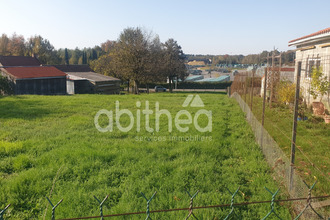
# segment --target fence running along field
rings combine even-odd
[[[280,189],[274,192],[273,192],[266,187],[265,188],[269,193],[270,200],[266,201],[255,201],[249,202],[235,203],[235,197],[240,190],[239,186],[235,192],[230,191],[227,187],[228,195],[231,195],[231,204],[223,204],[204,206],[193,206],[195,198],[198,201],[197,195],[199,194],[199,190],[192,195],[187,190],[186,192],[191,199],[186,201],[189,202],[189,207],[181,208],[168,209],[158,210],[151,210],[150,205],[157,192],[156,192],[149,198],[147,197],[141,192],[142,197],[146,200],[147,206],[146,211],[124,213],[110,214],[105,215],[103,212],[103,205],[107,202],[105,201],[109,198],[109,194],[101,201],[95,195],[94,197],[97,202],[98,207],[100,211],[100,215],[98,216],[72,217],[74,218],[56,219],[59,220],[67,220],[90,219],[94,219],[99,218],[102,220],[105,218],[127,216],[144,215],[140,218],[150,219],[157,213],[171,212],[184,211],[188,211],[187,217],[185,218],[186,220],[192,217],[198,220],[198,214],[193,212],[196,210],[215,208],[219,208],[228,209],[228,214],[219,218],[227,220],[231,218],[238,219],[243,219],[240,215],[240,207],[245,206],[262,204],[266,203],[270,203],[269,210],[261,220],[267,219],[273,217],[281,218],[277,213],[276,208],[278,203],[286,203],[290,202],[294,203],[299,202],[304,205],[301,211],[296,217],[292,218],[296,220],[301,219],[324,219],[327,217],[319,213],[314,209],[312,201],[318,199],[330,198],[330,195],[312,197],[312,192],[317,182],[315,182],[311,187],[307,186],[307,197],[283,199],[280,200],[276,199]],[[55,206],[53,203],[47,196],[46,198],[52,207],[52,211],[51,220],[55,220],[56,215],[55,214],[56,208],[62,204],[63,200],[62,198]],[[2,211],[0,208],[0,220],[4,220],[6,210],[10,207],[10,203]]]
[[[262,150],[268,163],[277,174],[278,182],[282,183],[289,191],[291,198],[298,198],[307,193],[307,189],[303,181],[308,179],[311,183],[311,176],[318,180],[324,188],[317,193],[320,194],[329,194],[328,187],[330,179],[326,171],[322,170],[302,149],[306,146],[312,149],[316,146],[307,138],[300,134],[300,147],[290,138],[292,134],[297,135],[297,131],[292,131],[292,133],[288,133],[288,128],[285,132],[282,126],[287,123],[283,123],[283,119],[279,118],[275,121],[265,114],[265,105],[268,110],[276,111],[276,99],[277,95],[276,87],[281,80],[282,74],[276,68],[272,72],[268,69],[269,73],[274,74],[270,76],[265,74],[263,78],[255,75],[256,71],[242,72],[236,76],[231,88],[228,88],[228,94],[232,97],[237,100],[241,108],[246,115],[247,120],[251,126],[257,142]],[[299,159],[303,159],[311,171],[308,175],[309,179],[298,172],[296,164],[292,164],[288,156],[283,151],[279,145],[268,132],[265,128],[266,125],[276,131],[287,144],[295,144]],[[304,209],[304,205],[299,201],[295,201],[293,206],[297,214]],[[329,142],[320,137],[319,141],[322,146],[329,146]],[[313,216],[313,212],[305,213],[306,219],[311,219]],[[260,95],[265,94],[264,105],[260,104]],[[329,207],[322,211],[329,216]],[[323,206],[329,206],[330,200],[327,200]],[[258,115],[259,121],[253,112]],[[289,124],[293,121],[291,118]],[[292,128],[292,124],[290,124],[290,129]],[[290,184],[290,177],[292,181]],[[262,88],[268,88],[265,90]],[[311,120],[315,120],[313,117]]]

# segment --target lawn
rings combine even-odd
[[[212,132],[199,132],[194,123],[180,126],[189,128],[188,132],[180,132],[174,124],[175,116],[181,110],[187,110],[194,117],[201,107],[182,106],[189,94],[183,93],[172,94],[162,93],[145,95],[86,95],[64,96],[15,96],[0,98],[0,210],[10,202],[11,206],[5,215],[6,219],[43,219],[44,215],[50,220],[51,210],[44,196],[50,196],[54,204],[63,197],[63,201],[56,210],[56,218],[63,218],[99,215],[98,204],[93,195],[101,199],[109,194],[109,198],[105,203],[104,214],[109,214],[140,211],[146,211],[146,202],[141,193],[149,197],[157,190],[157,194],[150,204],[151,210],[189,207],[189,198],[185,190],[193,193],[200,190],[194,202],[194,206],[229,204],[231,197],[226,188],[234,191],[240,186],[240,190],[235,198],[235,202],[270,200],[271,196],[264,186],[275,192],[279,187],[272,177],[272,173],[254,139],[254,135],[236,101],[223,94],[199,94],[205,106],[201,108],[212,112]],[[131,130],[127,132],[121,131],[118,126],[113,126],[113,131],[99,132],[94,125],[94,118],[97,112],[102,109],[112,110],[115,115],[115,104],[118,99],[121,109],[128,109],[137,121],[139,111],[141,115],[140,126],[135,121]],[[160,131],[149,132],[146,127],[156,128],[156,114],[150,114],[150,122],[148,127],[142,114],[148,100],[150,109],[155,111],[156,101],[162,109],[168,110],[173,117],[173,130],[168,132],[168,119],[164,114],[160,118]],[[245,219],[262,219],[270,210],[270,203],[239,207],[236,213]],[[230,211],[230,207],[198,210],[193,211],[199,219],[223,219]],[[184,219],[188,214],[187,210],[182,212],[158,213],[152,214],[153,219]],[[276,211],[284,219],[291,219],[289,208],[277,204]],[[204,114],[196,119],[200,127],[208,126],[208,119]],[[125,114],[120,119],[121,126],[126,127],[131,123]],[[107,126],[108,118],[101,114],[99,121],[102,128]],[[145,215],[139,216],[120,217],[115,219],[144,219]],[[285,189],[281,188],[278,198],[286,198]]]
[[[296,141],[297,147],[295,161],[296,169],[302,178],[311,185],[317,180],[318,182],[314,191],[314,195],[329,195],[330,193],[330,143],[330,124],[325,124],[323,119],[312,116],[311,112],[306,111],[306,115],[308,116],[308,120],[302,121],[298,121],[298,125]],[[293,110],[287,106],[274,103],[273,108],[269,109],[269,105],[267,102],[265,113],[265,128],[278,144],[287,156],[289,159],[291,152],[291,145],[293,117]],[[258,120],[261,121],[262,111],[262,98],[258,97],[254,97],[253,107],[253,111]],[[250,101],[248,98],[247,102],[250,106]]]

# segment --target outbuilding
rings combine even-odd
[[[120,79],[114,77],[102,75],[91,70],[88,65],[55,65],[55,67],[67,74],[67,94],[86,94],[90,93],[90,94],[94,93],[101,94],[120,94]]]
[[[14,67],[22,66],[20,67],[31,66],[41,66],[41,64],[39,60],[35,57],[23,56],[0,56],[0,66],[3,67]]]
[[[18,95],[27,94],[50,95],[62,95],[66,94],[66,74],[59,70],[54,67],[46,66],[27,66],[23,67],[1,67],[1,74],[9,79],[11,82],[12,89],[14,94]]]

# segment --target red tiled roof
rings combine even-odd
[[[326,28],[326,29],[321,30],[317,32],[304,36],[293,40],[289,41],[289,43],[292,43],[296,41],[311,37],[326,33],[330,32],[330,28]]]
[[[281,71],[286,72],[294,72],[295,70],[295,68],[285,67],[283,68],[282,66]]]
[[[0,63],[3,64],[1,65],[6,67],[11,66],[40,66],[41,64],[39,60],[38,59],[34,57],[18,56],[0,56]]]
[[[37,78],[57,77],[62,77],[67,75],[63,72],[54,67],[48,66],[39,66],[37,67],[12,67],[4,68],[6,72],[10,74],[16,78],[17,79]]]
[[[295,68],[293,67],[281,67],[280,70],[282,72],[294,72],[295,70]],[[274,67],[274,71],[278,71],[279,69],[278,65],[277,67]],[[270,71],[272,68],[273,67],[270,67]]]

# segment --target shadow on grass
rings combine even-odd
[[[0,97],[0,118],[4,119],[17,118],[23,119],[30,120],[37,118],[43,117],[50,114],[49,110],[45,107],[43,107],[44,103],[40,101],[34,100],[29,99],[28,97],[20,96],[9,96],[7,97]]]

